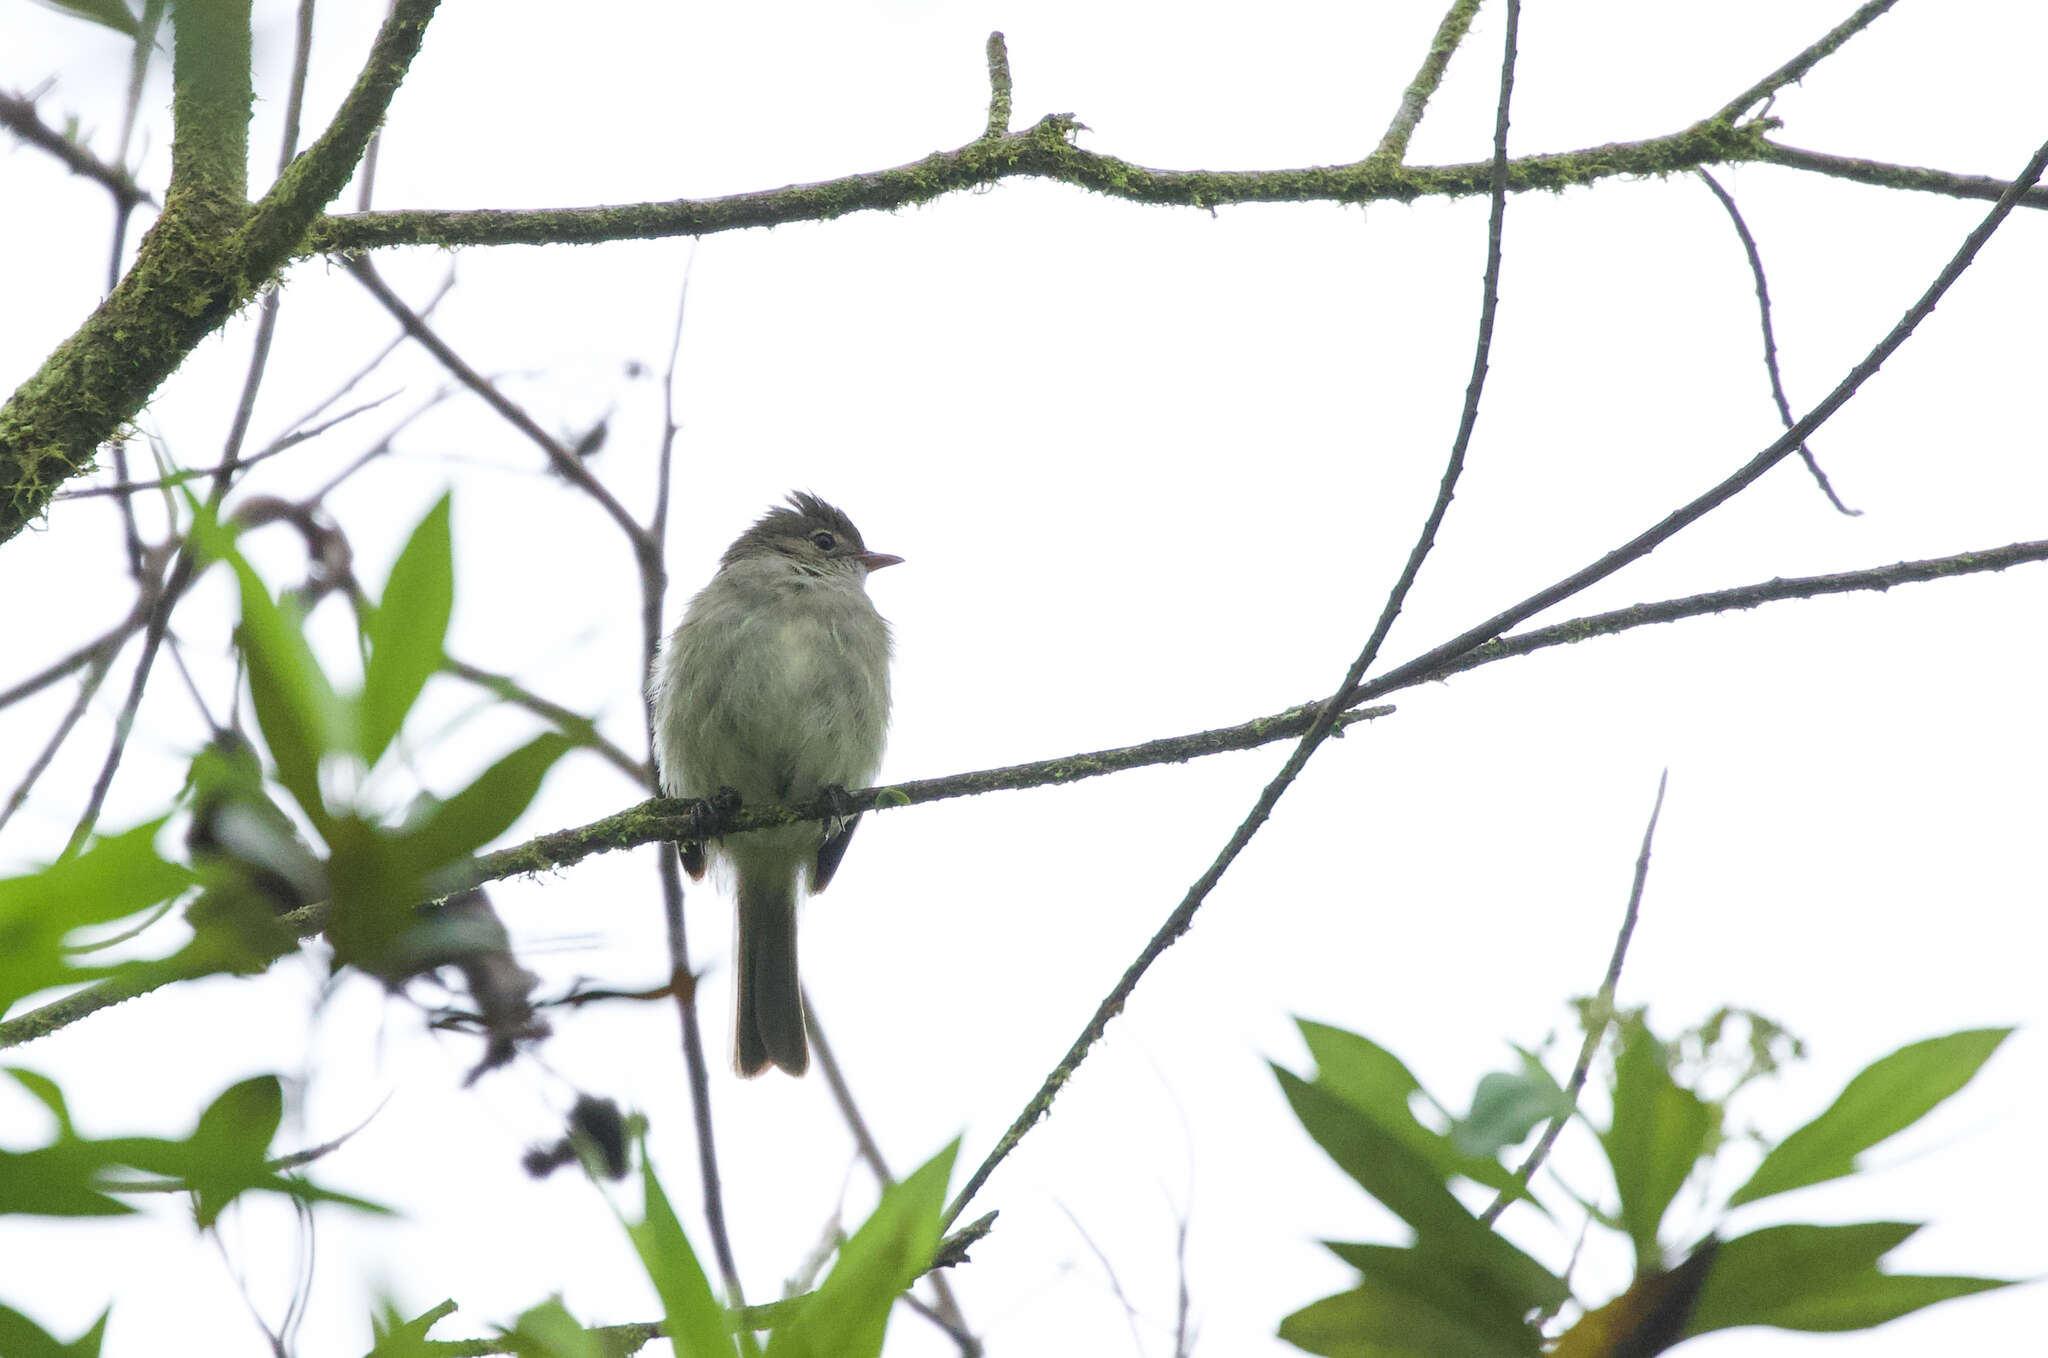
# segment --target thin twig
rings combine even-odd
[[[637,786],[651,792],[656,790],[644,761],[635,759],[603,735],[591,719],[553,702],[525,688],[509,677],[473,665],[449,655],[444,662],[449,672],[493,694],[504,701],[533,712],[588,747],[615,767]]]
[[[39,778],[51,762],[100,688],[118,652],[118,648],[107,648],[93,659],[70,706],[51,730],[41,749],[0,809],[0,830],[4,828],[27,799]]]
[[[1404,159],[1413,133],[1441,82],[1451,58],[1467,34],[1479,8],[1480,0],[1453,0],[1436,30],[1422,64],[1404,92],[1398,109],[1372,156],[1397,164]]]
[[[811,1046],[834,1100],[853,1137],[858,1155],[868,1166],[882,1188],[893,1186],[897,1181],[854,1098],[807,991],[802,996]],[[974,1335],[943,1272],[933,1272],[928,1275],[935,1301],[929,1306],[906,1294],[905,1300],[943,1329],[960,1347],[964,1358],[975,1358],[984,1351],[978,1338]]]
[[[195,480],[215,478],[226,464],[181,471],[170,475],[140,481],[128,480],[124,475],[114,483],[58,491],[54,498],[58,501],[102,497],[127,497],[139,493],[187,484]],[[282,435],[258,451],[240,459],[238,469],[242,471],[316,437],[357,416],[379,408],[400,393],[396,390],[351,408],[318,424]]]
[[[705,1216],[730,1306],[739,1308],[746,1302],[730,1242],[716,1152],[709,1077],[685,921],[685,896],[677,853],[663,846],[656,855],[671,966],[671,988],[678,1012],[696,1136]],[[665,378],[664,427],[658,450],[656,503],[648,527],[641,527],[593,478],[572,453],[562,450],[575,474],[568,479],[608,508],[626,536],[637,563],[641,596],[641,664],[635,690],[640,692],[659,655],[667,578],[665,562],[667,501],[677,429],[673,393],[687,306],[690,269],[686,266]],[[643,735],[648,755],[641,768],[649,784],[656,781],[656,736],[651,705],[642,704]],[[564,462],[550,453],[559,471]]]
[[[1139,1329],[1139,1313],[1121,1286],[1120,1279],[1112,1262],[1080,1220],[1064,1202],[1054,1198],[1054,1204],[1067,1219],[1101,1268],[1115,1299],[1123,1310],[1136,1354],[1144,1358],[1145,1349]]]
[[[1714,116],[1716,120],[1732,123],[1756,104],[1801,79],[1820,61],[1831,55],[1850,39],[1891,8],[1897,0],[1869,0],[1828,33],[1722,107]]]
[[[1790,429],[1794,419],[1784,387],[1778,359],[1771,305],[1766,275],[1757,244],[1732,196],[1703,166],[1696,171],[1717,198],[1728,215],[1744,249],[1751,270],[1759,308],[1764,360],[1773,398],[1784,426]],[[1802,442],[1797,451],[1823,494],[1840,513],[1850,517],[1860,516],[1862,511],[1850,508],[1842,501],[1806,443]]]
[[[52,155],[75,174],[93,181],[106,189],[118,205],[155,204],[153,196],[116,164],[100,161],[90,150],[42,120],[33,99],[16,93],[0,92],[0,123],[23,141]]]
[[[2048,168],[2048,142],[2040,146],[1994,208],[1971,232],[1919,299],[1827,395],[1792,428],[1719,483],[1594,562],[1383,675],[1342,698],[1346,703],[1371,696],[1374,686],[1402,686],[1439,668],[1543,611],[1571,597],[1644,556],[1746,488],[1791,453],[1849,401],[1869,378],[1900,348],[1966,270],[2021,197]]]
[[[595,501],[613,520],[637,550],[647,533],[626,509],[589,471],[580,458],[545,431],[519,406],[508,398],[493,382],[466,362],[391,289],[367,258],[355,258],[346,265],[350,272],[423,348],[464,385],[541,449],[556,472]]]
[[[1474,365],[1461,414],[1459,428],[1435,504],[1365,646],[1352,663],[1330,701],[1317,706],[1307,731],[1208,869],[1202,874],[1105,996],[1075,1041],[949,1204],[944,1220],[950,1226],[994,1171],[1043,1115],[1155,960],[1184,933],[1216,884],[1264,823],[1315,751],[1339,728],[1340,696],[1351,692],[1374,661],[1427,554],[1448,506],[1474,424],[1486,372],[1497,294],[1505,194],[1506,134],[1518,35],[1519,0],[1509,0],[1495,136],[1492,213],[1489,226],[1488,261]]]
[[[1588,1077],[1595,1054],[1610,1025],[1619,978],[1638,918],[1648,873],[1653,841],[1668,784],[1668,768],[1660,776],[1657,792],[1636,860],[1630,893],[1605,974],[1592,1007],[1579,1054],[1565,1089],[1567,1103],[1573,1113]],[[1510,1203],[1520,1197],[1536,1170],[1542,1164],[1572,1113],[1567,1111],[1552,1118],[1535,1146],[1515,1172],[1515,1185],[1502,1190],[1479,1218],[1482,1224],[1492,1225]]]
[[[37,692],[109,652],[117,649],[144,624],[148,615],[148,599],[139,599],[126,617],[109,630],[0,693],[0,708],[5,708]]]

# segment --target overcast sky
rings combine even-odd
[[[1777,1135],[1817,1112],[1857,1068],[1908,1040],[1977,1025],[2024,1024],[1965,1095],[1872,1159],[1889,1172],[1778,1201],[1739,1219],[1933,1220],[1893,1268],[2024,1277],[2048,1270],[2034,1166],[2044,1118],[2045,573],[2013,572],[1687,622],[1498,665],[1398,698],[1399,712],[1328,745],[974,1210],[1003,1216],[953,1282],[991,1354],[1172,1352],[1179,1222],[1200,1354],[1282,1354],[1277,1321],[1352,1276],[1317,1240],[1402,1238],[1292,1121],[1266,1062],[1308,1069],[1292,1015],[1360,1030],[1398,1052],[1445,1103],[1570,1021],[1566,1000],[1598,985],[1660,771],[1672,780],[1622,999],[1669,1033],[1728,1003],[1762,1010],[1808,1040],[1812,1058],[1752,1100],[1746,1119]],[[451,344],[563,435],[612,418],[596,471],[638,512],[650,502],[666,352],[686,271],[669,621],[739,530],[792,487],[817,490],[905,563],[871,585],[898,638],[888,781],[926,777],[1231,724],[1329,692],[1365,636],[1435,491],[1469,371],[1485,239],[1485,201],[1166,210],[1016,181],[921,208],[687,242],[384,254],[378,266],[416,304],[456,271],[435,321]],[[1072,111],[1086,147],[1162,168],[1267,168],[1354,161],[1375,145],[1441,14],[1436,4],[1026,4],[445,5],[386,123],[376,206],[529,207],[715,195],[895,165],[975,137],[986,115],[985,35],[1007,31],[1019,124]],[[378,1287],[410,1313],[455,1298],[435,1337],[475,1336],[557,1290],[588,1323],[651,1319],[658,1307],[602,1197],[570,1174],[536,1186],[516,1164],[584,1089],[646,1111],[652,1154],[700,1250],[706,1244],[673,1007],[620,1005],[561,1015],[541,1055],[460,1089],[476,1047],[354,978],[323,999],[324,962],[295,957],[259,981],[215,979],[128,1004],[9,1057],[60,1079],[87,1133],[176,1132],[226,1083],[261,1070],[308,1080],[280,1147],[326,1141],[376,1114],[319,1179],[406,1208],[400,1222],[321,1212],[306,1358],[361,1354]],[[1285,758],[1277,747],[1055,789],[979,797],[873,816],[802,932],[807,986],[877,1138],[902,1170],[961,1135],[963,1170],[982,1156]],[[1602,554],[1738,466],[1775,435],[1749,271],[1728,220],[1700,181],[1683,176],[1511,199],[1497,349],[1465,481],[1386,657],[1400,662]],[[1835,514],[1796,463],[1546,620],[1708,589],[2042,538],[2045,219],[2021,210],[1913,340],[1813,442],[1856,519]],[[448,648],[640,740],[638,598],[625,543],[513,430],[468,399],[449,399],[329,499],[373,587],[426,506],[453,488],[459,598]],[[1773,107],[1788,144],[2009,178],[2048,131],[2048,9],[2018,0],[1917,4],[1882,19]],[[1663,135],[1707,115],[1840,20],[1850,0],[1740,0],[1704,9],[1613,1],[1527,8],[1510,140],[1515,155]],[[276,1203],[239,1208],[220,1257],[169,1201],[142,1223],[0,1221],[0,1297],[69,1335],[114,1301],[107,1355],[266,1353],[234,1281],[273,1322],[288,1297],[296,1238]],[[1878,190],[1775,167],[1726,169],[1769,267],[1786,382],[1799,412],[1831,388],[1930,281],[1988,205]],[[874,1199],[822,1080],[730,1076],[729,903],[705,887],[690,895],[728,1208],[750,1299],[773,1297],[844,1206],[851,1224]],[[99,297],[111,217],[102,191],[13,144],[0,163],[0,390],[29,376]],[[652,849],[493,889],[527,963],[562,984],[656,985],[667,971]],[[86,499],[0,549],[6,684],[116,621],[130,606],[114,514]],[[391,321],[346,273],[318,259],[292,269],[252,437],[271,438],[389,340]],[[111,147],[126,64],[118,36],[29,5],[0,12],[0,78]],[[2000,1353],[2048,1320],[2039,1289],[2010,1289],[1841,1341],[1742,1330],[1687,1347],[1698,1355]],[[186,466],[216,459],[247,361],[254,309],[202,344],[140,421]],[[102,823],[116,829],[161,813],[204,726],[173,672],[158,673]],[[250,493],[307,494],[446,382],[410,350],[364,385],[392,402],[250,474]],[[1411,147],[1417,164],[1488,155],[1505,8],[1490,1]],[[132,653],[0,844],[10,871],[60,850],[104,752]],[[532,728],[438,679],[408,736],[420,779],[446,792]],[[597,818],[641,795],[597,758],[571,757],[505,842]],[[307,112],[317,128],[353,79],[381,5],[322,7]],[[294,6],[258,7],[257,189],[275,161]],[[188,606],[187,656],[212,703],[229,693],[228,592],[217,578]],[[62,686],[0,715],[8,785],[71,698]],[[143,180],[161,186],[168,163],[168,70],[157,68],[137,142]],[[1579,1261],[1579,1295],[1600,1301],[1627,1276],[1610,1241]],[[0,1143],[41,1137],[36,1104],[0,1088]],[[891,1354],[951,1353],[939,1331],[899,1309]],[[1575,1237],[1508,1216],[1513,1236],[1560,1268]],[[1569,1134],[1556,1165],[1582,1193],[1608,1186]],[[251,545],[276,582],[302,568],[290,542]],[[339,669],[351,634],[334,605],[314,630]]]

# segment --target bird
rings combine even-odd
[[[890,716],[891,631],[866,593],[868,576],[903,559],[869,550],[847,514],[809,492],[794,492],[731,542],[710,582],[694,596],[661,650],[651,681],[656,758],[665,795],[706,800],[736,793],[742,804],[791,803],[871,784],[881,764]],[[816,895],[833,880],[858,823],[858,814],[746,832],[700,844],[678,845],[684,870],[701,880],[709,861],[730,871],[736,897],[735,1070],[749,1079],[772,1066],[798,1077],[809,1067],[809,1047],[797,958],[797,908],[801,884]]]

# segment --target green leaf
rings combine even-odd
[[[0,1215],[69,1216],[107,1216],[128,1214],[134,1210],[96,1187],[107,1158],[91,1143],[69,1140],[59,1144],[20,1153],[0,1150]],[[12,1353],[11,1349],[0,1345],[0,1353]]]
[[[1466,1155],[1492,1157],[1505,1148],[1522,1142],[1540,1122],[1569,1117],[1574,1110],[1572,1099],[1534,1056],[1522,1051],[1523,1070],[1519,1073],[1491,1073],[1483,1077],[1475,1090],[1470,1114],[1452,1127],[1451,1143]]]
[[[383,596],[368,626],[369,653],[360,708],[359,750],[367,766],[375,764],[395,737],[426,682],[444,661],[443,645],[453,603],[453,571],[449,497],[444,495],[420,522],[392,568]]]
[[[386,1297],[380,1301],[372,1317],[372,1327],[375,1343],[365,1358],[432,1358],[437,1345],[427,1337],[432,1327],[457,1308],[452,1300],[445,1301],[410,1320]]]
[[[187,869],[162,859],[154,844],[164,822],[158,819],[112,837],[96,840],[80,854],[28,875],[0,880],[0,1014],[27,995],[49,987],[112,974],[113,967],[78,967],[67,961],[66,941],[74,929],[120,920],[157,905],[183,891],[195,879]]]
[[[1283,1319],[1278,1329],[1279,1337],[1301,1349],[1330,1358],[1485,1358],[1526,1358],[1539,1352],[1540,1339],[1531,1328],[1526,1340],[1511,1340],[1475,1329],[1461,1310],[1446,1311],[1426,1301],[1368,1280],[1353,1290],[1322,1299]]]
[[[58,1124],[60,1140],[71,1140],[75,1135],[67,1105],[60,1087],[48,1077],[34,1071],[19,1067],[4,1067],[6,1072],[49,1109]]]
[[[549,731],[498,761],[468,786],[434,809],[422,825],[401,837],[406,864],[423,879],[467,857],[510,827],[527,808],[552,765],[574,745],[567,737]]]
[[[663,1332],[672,1342],[677,1358],[730,1358],[735,1349],[725,1321],[724,1313],[642,1147],[644,1219],[628,1230],[665,1310]]]
[[[120,0],[49,0],[59,9],[132,37],[138,32],[139,25],[133,15]]]
[[[879,1358],[894,1299],[912,1285],[929,1264],[940,1240],[945,1192],[959,1144],[956,1140],[911,1175],[885,1190],[874,1213],[841,1248],[833,1269],[816,1293],[792,1320],[772,1332],[766,1358]]]
[[[102,1312],[91,1328],[80,1339],[68,1344],[58,1340],[27,1317],[7,1306],[0,1304],[0,1353],[12,1358],[98,1358],[110,1310]]]
[[[2009,1285],[2007,1281],[1981,1278],[1883,1274],[1877,1268],[1879,1260],[1920,1228],[1912,1223],[1872,1222],[1834,1226],[1800,1224],[1766,1228],[1724,1243],[1685,1332],[1690,1336],[1749,1324],[1813,1331],[1841,1331],[1868,1328],[1942,1300]]]
[[[1445,1136],[1419,1123],[1411,1108],[1416,1095],[1428,1096],[1412,1073],[1395,1055],[1359,1034],[1298,1018],[1297,1023],[1317,1067],[1316,1083],[1368,1116],[1381,1130],[1434,1167],[1439,1183],[1454,1173],[1499,1191],[1511,1192],[1533,1203],[1513,1174],[1488,1155],[1467,1154]]]
[[[183,1177],[196,1195],[196,1221],[202,1229],[211,1226],[228,1204],[245,1191],[272,1177],[264,1157],[282,1119],[282,1086],[275,1075],[266,1075],[243,1081],[223,1092],[202,1114],[189,1143],[191,1161]]]
[[[1313,1139],[1363,1188],[1416,1231],[1417,1246],[1493,1304],[1515,1314],[1563,1302],[1565,1286],[1536,1261],[1479,1223],[1445,1186],[1436,1168],[1358,1109],[1319,1084],[1310,1084],[1278,1066],[1272,1067],[1296,1115]]]
[[[523,1358],[605,1358],[598,1340],[578,1323],[556,1297],[521,1314],[513,1330],[505,1331],[512,1352]]]
[[[1469,1272],[1458,1258],[1423,1249],[1371,1244],[1324,1242],[1326,1247],[1363,1274],[1361,1286],[1369,1292],[1376,1305],[1398,1300],[1404,1314],[1417,1318],[1431,1312],[1471,1336],[1470,1343],[1443,1350],[1447,1352],[1476,1352],[1533,1355],[1541,1350],[1542,1332],[1525,1320],[1525,1310],[1481,1273]]]
[[[1621,1047],[1615,1063],[1613,1125],[1602,1138],[1620,1199],[1622,1222],[1635,1245],[1638,1274],[1653,1272],[1663,1265],[1657,1234],[1670,1203],[1705,1151],[1715,1118],[1715,1108],[1673,1081],[1665,1050],[1639,1018],[1622,1024]]]
[[[351,717],[307,644],[296,611],[279,605],[237,547],[232,533],[212,519],[187,491],[195,513],[191,537],[209,558],[228,561],[238,580],[242,615],[236,638],[247,664],[251,697],[280,782],[324,836],[330,819],[319,786],[319,766],[326,753],[350,744],[344,737]]]
[[[1854,1077],[1826,1111],[1785,1138],[1766,1157],[1749,1180],[1730,1198],[1730,1207],[1856,1172],[1856,1156],[1914,1123],[1967,1084],[2011,1031],[2010,1027],[1970,1030],[1912,1043],[1875,1062]]]

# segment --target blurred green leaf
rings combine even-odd
[[[885,1190],[875,1212],[841,1247],[831,1273],[795,1318],[774,1330],[767,1348],[768,1358],[879,1358],[893,1301],[928,1267],[939,1242],[946,1189],[958,1147],[957,1139],[907,1178]]]
[[[46,0],[55,7],[129,36],[134,36],[138,30],[138,24],[132,13],[118,0]]]
[[[512,1330],[504,1332],[512,1352],[523,1358],[605,1358],[596,1338],[580,1325],[556,1297],[523,1313]]]
[[[1715,1118],[1714,1108],[1672,1080],[1666,1051],[1639,1017],[1620,1022],[1621,1044],[1615,1067],[1612,1126],[1602,1138],[1620,1199],[1622,1220],[1635,1246],[1638,1274],[1647,1274],[1663,1267],[1658,1232],[1670,1203],[1705,1151]]]
[[[1912,1223],[1872,1222],[1833,1226],[1799,1224],[1766,1228],[1724,1243],[1687,1328],[1688,1336],[1745,1325],[1765,1325],[1796,1330],[1839,1331],[1869,1328],[1942,1300],[2011,1285],[2003,1279],[1881,1274],[1878,1261],[1920,1228]]]
[[[1325,1300],[1335,1302],[1348,1298],[1388,1311],[1387,1326],[1399,1321],[1403,1333],[1428,1333],[1435,1323],[1454,1328],[1464,1339],[1437,1352],[1533,1355],[1541,1350],[1541,1332],[1524,1318],[1527,1311],[1483,1274],[1470,1271],[1463,1260],[1427,1250],[1386,1245],[1325,1242],[1326,1246],[1364,1276],[1358,1290]],[[1353,1333],[1358,1340],[1374,1334],[1394,1335],[1377,1320]],[[1315,1324],[1336,1323],[1348,1312],[1342,1306],[1321,1313]],[[1291,1336],[1283,1323],[1281,1336],[1303,1347],[1312,1347]]]
[[[677,1358],[731,1358],[735,1348],[726,1326],[724,1313],[642,1147],[644,1219],[628,1230],[664,1307],[663,1333],[672,1341]]]
[[[5,1067],[6,1072],[51,1112],[58,1124],[60,1139],[69,1140],[75,1135],[65,1099],[60,1088],[52,1079],[37,1072],[19,1067]]]
[[[218,524],[188,491],[186,496],[194,512],[192,538],[209,558],[227,561],[237,577],[242,607],[237,641],[247,663],[251,698],[279,780],[324,837],[330,819],[319,787],[319,766],[326,753],[353,743],[344,738],[353,715],[339,698],[306,642],[297,612],[278,603],[240,552],[231,531]]]
[[[1531,1327],[1526,1341],[1509,1342],[1471,1327],[1461,1311],[1445,1312],[1414,1297],[1367,1282],[1352,1290],[1322,1299],[1285,1318],[1279,1326],[1278,1337],[1306,1351],[1332,1358],[1501,1358],[1526,1358],[1539,1352],[1541,1339]]]
[[[457,1309],[453,1300],[446,1301],[409,1320],[389,1299],[381,1299],[372,1316],[374,1346],[364,1358],[432,1358],[437,1345],[426,1337],[433,1326]]]
[[[0,880],[0,1015],[26,995],[57,985],[109,975],[116,969],[108,966],[78,967],[67,961],[66,941],[73,930],[125,918],[169,900],[194,882],[189,870],[161,858],[154,845],[164,821],[158,819],[117,835],[94,841],[80,854],[31,874]]]
[[[1515,1314],[1563,1302],[1564,1285],[1537,1262],[1476,1220],[1445,1186],[1438,1169],[1355,1106],[1325,1089],[1276,1066],[1272,1067],[1295,1114],[1312,1138],[1364,1189],[1415,1230],[1418,1248],[1495,1304]]]
[[[134,1210],[96,1187],[106,1160],[93,1143],[67,1138],[57,1144],[23,1152],[0,1150],[0,1215],[61,1216],[107,1216],[128,1214]],[[12,1351],[0,1346],[0,1354]]]
[[[449,497],[444,495],[420,522],[393,567],[380,602],[370,621],[358,745],[366,765],[374,765],[395,737],[426,682],[444,661],[443,645],[453,603],[453,571]]]
[[[247,1191],[275,1192],[307,1203],[326,1202],[380,1214],[389,1210],[378,1204],[318,1187],[302,1178],[277,1172],[268,1162],[267,1153],[282,1116],[282,1086],[274,1074],[247,1079],[227,1089],[202,1112],[192,1135],[182,1141],[140,1136],[78,1143],[93,1150],[108,1166],[122,1166],[177,1180],[195,1196],[195,1216],[201,1229],[211,1227],[228,1205]],[[119,1180],[108,1180],[118,1191]]]
[[[1452,1127],[1451,1142],[1461,1153],[1477,1157],[1494,1157],[1504,1148],[1521,1143],[1539,1123],[1573,1114],[1572,1099],[1533,1055],[1521,1051],[1523,1069],[1518,1073],[1491,1073],[1483,1077],[1476,1088],[1470,1114]]]
[[[498,761],[468,786],[435,808],[423,824],[401,837],[407,866],[421,878],[431,878],[435,873],[462,860],[509,828],[532,802],[546,773],[574,744],[558,732],[547,732]]]
[[[1878,1060],[1854,1077],[1825,1112],[1789,1135],[1767,1155],[1750,1179],[1729,1199],[1731,1207],[1855,1172],[1857,1155],[1907,1127],[1964,1087],[2012,1030],[2006,1027],[1965,1031],[1912,1043]]]
[[[1417,1079],[1395,1055],[1357,1033],[1297,1018],[1297,1024],[1317,1066],[1316,1083],[1367,1115],[1381,1130],[1433,1166],[1440,1184],[1454,1173],[1499,1191],[1507,1191],[1528,1198],[1512,1174],[1489,1155],[1466,1153],[1445,1136],[1421,1124],[1414,1115],[1411,1102],[1418,1094],[1428,1097]]]
[[[10,1358],[98,1358],[110,1310],[102,1312],[91,1328],[77,1340],[68,1344],[56,1339],[24,1315],[4,1305],[0,1305],[0,1353]]]

